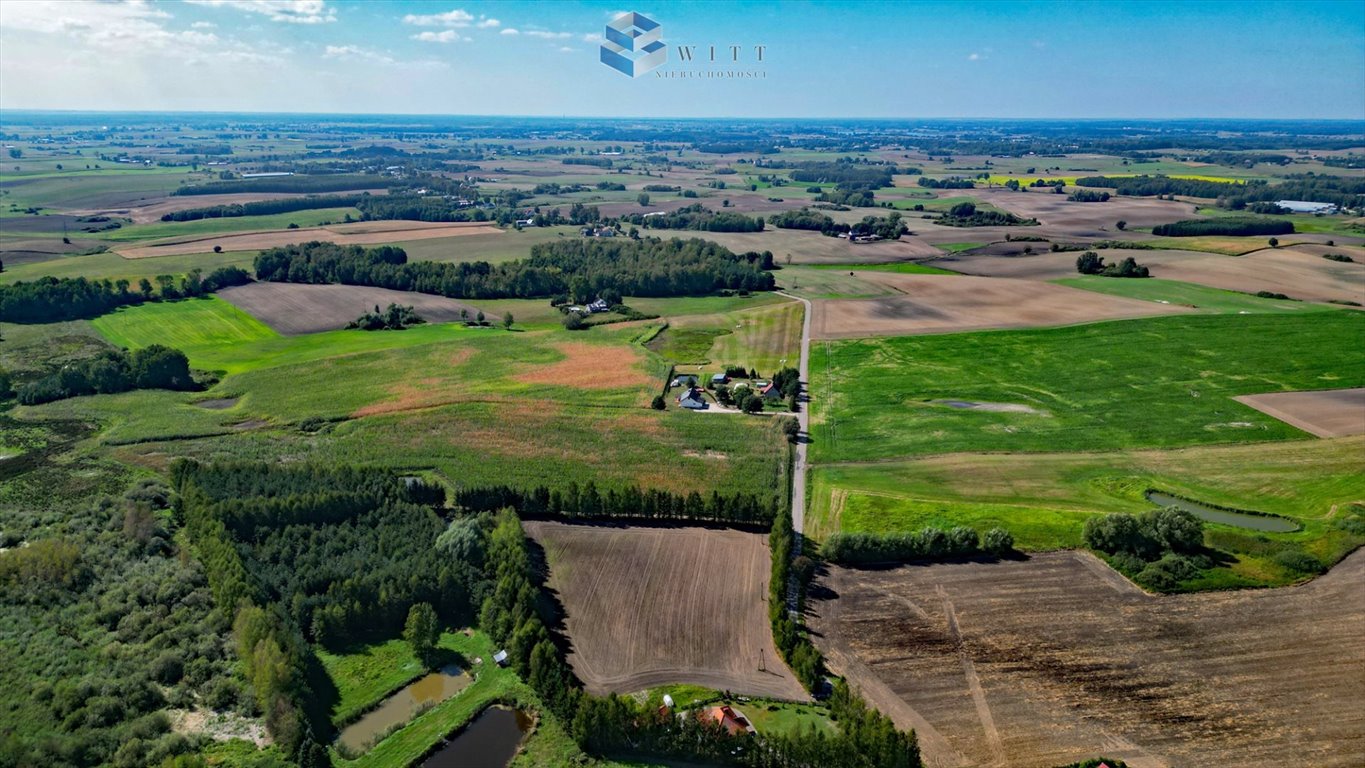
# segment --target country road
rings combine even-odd
[[[793,555],[799,555],[802,549],[806,503],[806,481],[810,418],[809,366],[812,305],[807,299],[779,292],[782,295],[800,301],[804,307],[798,371],[802,389],[799,397],[800,409],[797,415],[800,429],[796,444],[792,486],[792,521],[796,537]]]

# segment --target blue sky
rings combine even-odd
[[[181,2],[75,0],[6,0],[0,4],[0,108],[640,116],[835,117],[1232,117],[1365,119],[1365,2],[1357,0],[1250,2],[781,2],[747,3],[643,1],[633,8],[620,2],[347,2],[340,0],[192,0]],[[662,24],[669,62],[634,80],[599,63],[598,51],[605,22],[625,9],[644,13]],[[676,46],[743,46],[740,63],[679,63]],[[702,78],[716,70],[738,70],[749,74],[741,79]],[[755,45],[764,45],[764,62],[754,61]]]

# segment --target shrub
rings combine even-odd
[[[665,398],[661,395],[655,395],[651,402],[651,406],[654,410],[663,411],[666,407]]]
[[[986,552],[998,555],[1006,554],[1012,551],[1014,547],[1014,541],[1012,535],[1007,530],[997,527],[987,531],[983,539],[982,548]]]
[[[1275,563],[1291,571],[1303,574],[1321,574],[1325,569],[1321,561],[1309,554],[1299,549],[1287,549],[1278,553],[1272,558]]]

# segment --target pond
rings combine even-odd
[[[531,717],[522,711],[494,705],[485,710],[472,722],[421,764],[421,768],[505,768],[515,755],[518,747],[533,723]]]
[[[1264,532],[1291,532],[1299,530],[1300,525],[1290,520],[1276,516],[1253,515],[1215,508],[1155,491],[1148,491],[1145,495],[1148,500],[1162,507],[1174,506],[1189,512],[1202,520]]]
[[[408,722],[421,712],[453,696],[471,683],[472,679],[457,666],[452,665],[436,672],[431,673],[415,681],[383,701],[379,706],[342,730],[338,738],[339,743],[348,753],[357,754],[369,750],[374,744],[394,729]]]

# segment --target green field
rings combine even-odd
[[[111,280],[126,279],[135,284],[140,278],[152,279],[161,274],[180,276],[196,268],[206,273],[223,266],[236,266],[251,270],[257,251],[192,254],[135,259],[128,259],[110,251],[82,256],[67,256],[41,262],[9,266],[0,275],[0,283],[34,280],[43,277],[70,278],[83,277],[93,280]]]
[[[1365,334],[1365,316],[1347,312],[1327,312],[1288,316],[1188,316],[1117,322],[1054,329],[857,340],[817,344],[812,350],[813,391],[830,393],[814,407],[813,457],[816,462],[850,461],[965,451],[1088,451],[1302,438],[1303,432],[1229,399],[1235,395],[1284,390],[1358,387],[1365,384],[1357,341]],[[1038,413],[959,409],[935,400],[959,400],[1027,407]]]
[[[1226,314],[1255,313],[1287,315],[1306,312],[1333,311],[1322,305],[1261,298],[1251,295],[1172,280],[1154,279],[1118,279],[1095,276],[1080,276],[1052,281],[1059,284],[1116,296],[1197,308],[1202,313]]]
[[[1009,529],[1021,549],[1034,550],[1081,547],[1081,525],[1088,516],[1108,512],[1138,512],[1152,507],[1141,494],[1152,487],[1229,508],[1250,509],[1295,519],[1304,529],[1293,533],[1263,534],[1223,525],[1208,525],[1219,548],[1236,553],[1236,559],[1211,586],[1279,584],[1303,578],[1270,561],[1277,545],[1297,545],[1323,562],[1333,563],[1365,540],[1335,525],[1350,502],[1365,498],[1365,474],[1360,471],[1365,438],[1348,438],[1176,449],[1075,453],[996,454],[951,454],[899,461],[820,466],[812,474],[808,531],[818,540],[837,530],[881,533],[966,524],[982,532],[996,526]]]
[[[92,321],[93,327],[112,343],[129,348],[138,348],[157,343],[187,351],[202,349],[215,350],[220,347],[280,337],[274,331],[256,319],[217,297],[205,297],[171,302],[153,302],[107,314]]]
[[[312,227],[327,223],[341,223],[347,215],[358,220],[361,214],[355,207],[338,207],[334,208],[312,209],[276,214],[203,219],[179,222],[161,222],[127,225],[119,229],[99,233],[100,238],[116,242],[235,233],[242,232],[287,229],[291,223],[302,227]]]
[[[669,325],[648,343],[649,348],[671,363],[682,366],[678,369],[692,372],[691,366],[707,366],[740,365],[768,375],[782,367],[795,364],[799,349],[803,305],[793,301],[711,314],[676,316]]]

